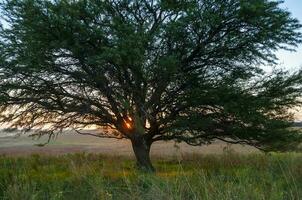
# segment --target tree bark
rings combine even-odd
[[[151,172],[151,173],[155,172],[155,169],[152,164],[150,158],[150,151],[151,143],[149,142],[144,138],[140,135],[139,135],[132,139],[131,140],[133,149],[136,159],[137,163],[137,167],[141,170],[145,172]]]

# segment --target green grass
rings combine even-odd
[[[124,200],[131,199],[165,199],[211,199],[215,200],[226,199],[236,199],[240,200],[253,199],[302,199],[302,154],[292,154],[250,155],[227,154],[215,156],[211,155],[207,156],[187,155],[185,160],[179,162],[174,159],[154,159],[154,164],[157,170],[155,175],[139,173],[134,167],[134,161],[128,158],[120,157],[111,157],[89,154],[77,154],[61,156],[40,156],[36,155],[21,158],[0,156],[0,199],[24,200],[29,199],[69,199],[73,200],[80,199],[120,199]]]

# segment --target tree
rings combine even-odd
[[[2,27],[0,35],[0,94],[1,122],[8,123],[13,127],[39,130],[38,134],[52,134],[60,132],[65,128],[71,128],[84,135],[85,127],[93,125],[101,130],[107,126],[111,130],[98,133],[97,137],[122,138],[130,139],[139,168],[154,171],[149,157],[150,147],[153,142],[171,140],[196,145],[208,144],[216,140],[221,140],[226,142],[251,145],[266,151],[277,151],[293,149],[302,141],[302,137],[298,130],[290,128],[294,119],[290,109],[300,105],[302,72],[291,73],[275,68],[276,62],[275,51],[279,49],[291,50],[301,42],[300,23],[287,12],[279,7],[280,2],[265,0],[191,0],[187,1],[175,0],[109,0],[7,0],[1,4],[3,18],[7,25]],[[270,64],[274,69],[271,73],[263,71],[260,66]]]

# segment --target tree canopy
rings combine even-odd
[[[12,127],[39,130],[40,134],[61,132],[64,128],[72,128],[82,134],[86,127],[92,126],[100,130],[99,137],[122,138],[130,139],[139,165],[148,169],[153,169],[149,156],[150,147],[153,142],[163,140],[183,141],[191,145],[203,145],[218,140],[234,143],[251,145],[266,151],[292,149],[302,141],[302,137],[298,130],[290,128],[294,118],[290,109],[300,105],[302,75],[300,71],[292,73],[275,68],[277,63],[275,53],[279,49],[293,50],[301,41],[302,37],[299,21],[293,18],[289,12],[279,7],[280,1],[264,0],[174,0],[37,0],[5,0],[1,5],[1,18],[8,24],[1,27],[0,38],[0,118],[3,123],[9,123]],[[274,70],[269,73],[261,69],[262,65],[270,65]],[[109,131],[105,131],[103,127],[110,127]]]

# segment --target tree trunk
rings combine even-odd
[[[137,163],[137,167],[141,170],[145,172],[155,172],[155,168],[152,165],[150,158],[150,151],[151,143],[148,143],[143,137],[139,135],[131,140],[132,144]]]

